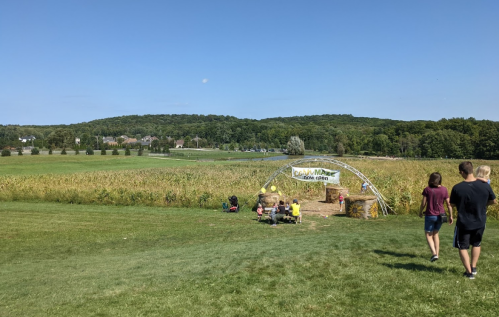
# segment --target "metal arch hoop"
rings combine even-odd
[[[356,169],[349,165],[343,162],[334,159],[328,158],[312,158],[308,159],[300,159],[292,162],[280,168],[271,175],[262,187],[266,189],[271,182],[280,174],[285,170],[299,164],[310,162],[322,162],[331,163],[337,165],[350,171],[356,175],[361,179],[369,184],[371,190],[376,197],[381,208],[384,216],[388,215],[388,209],[390,208],[385,202],[382,195],[366,176]]]

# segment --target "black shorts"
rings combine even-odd
[[[469,249],[470,243],[474,247],[480,247],[485,227],[477,229],[471,230],[467,230],[459,228],[456,225],[454,236],[453,246],[461,250],[465,250]]]

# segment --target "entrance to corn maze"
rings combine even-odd
[[[312,214],[324,217],[343,214],[349,217],[360,218],[375,218],[380,215],[386,216],[391,209],[385,202],[383,196],[369,179],[357,169],[341,161],[331,158],[309,158],[296,160],[281,167],[270,176],[263,185],[258,196],[258,202],[267,208],[280,201],[291,204],[294,199],[298,199],[301,206],[300,211],[304,214]],[[341,208],[339,202],[342,198],[344,202]],[[342,177],[347,179],[346,183],[341,181]]]

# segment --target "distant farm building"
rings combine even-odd
[[[37,138],[35,136],[31,135],[27,136],[24,136],[19,138],[20,141],[24,143],[28,142],[29,141],[33,141]]]
[[[105,143],[109,145],[118,145],[118,144],[115,139],[114,137],[103,137],[103,143]]]

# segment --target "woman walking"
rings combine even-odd
[[[436,172],[430,175],[427,187],[422,191],[423,198],[421,203],[419,216],[423,217],[423,211],[426,206],[425,217],[425,229],[426,239],[432,255],[430,259],[431,262],[438,260],[439,254],[439,236],[438,234],[442,224],[442,219],[441,215],[446,213],[442,202],[446,202],[449,213],[449,225],[453,224],[452,208],[451,206],[447,188],[441,185],[442,177],[440,173]]]

